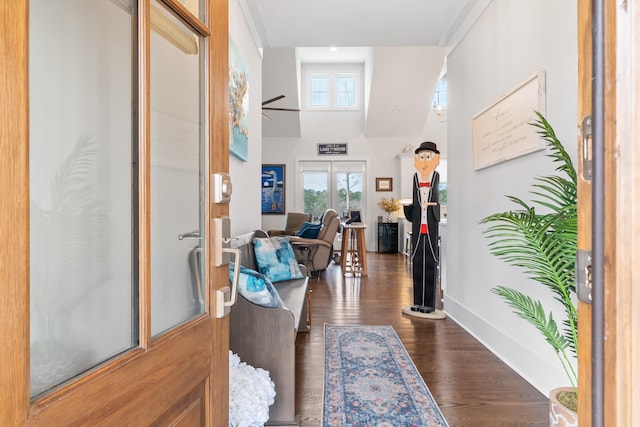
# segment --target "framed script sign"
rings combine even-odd
[[[503,96],[494,103],[477,114],[472,120],[472,132],[474,167],[476,171],[535,151],[544,149],[546,145],[536,132],[536,128],[528,124],[536,120],[535,111],[545,114],[546,107],[545,70],[541,70]]]

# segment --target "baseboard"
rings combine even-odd
[[[540,352],[553,351],[545,349],[533,349],[524,346],[510,337],[451,297],[445,296],[444,309],[446,314],[512,369],[543,394],[547,397],[550,390],[557,387],[566,386],[568,381],[559,361],[555,364],[536,353],[536,350]]]

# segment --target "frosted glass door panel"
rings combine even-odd
[[[132,109],[131,16],[112,2],[76,0],[31,0],[30,5],[30,194],[31,396],[38,395],[137,344],[137,326],[132,309],[136,290],[132,279]]]
[[[187,53],[155,31],[151,35],[151,204],[151,256],[152,334],[156,335],[204,312],[203,269],[199,267],[203,259],[201,224],[202,218],[200,201],[203,194],[201,154],[201,106],[200,91],[201,77],[199,55]],[[163,22],[188,38],[195,38],[194,33],[165,12]],[[163,10],[159,3],[153,2],[151,7]]]

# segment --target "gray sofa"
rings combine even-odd
[[[310,326],[308,314],[309,293],[307,272],[305,267],[301,266],[305,278],[274,283],[285,308],[270,308],[257,305],[238,295],[236,304],[232,307],[230,317],[230,348],[246,363],[269,371],[272,380],[275,384],[276,395],[274,404],[270,408],[270,417],[267,425],[297,425],[295,421],[295,341],[297,333],[301,331],[308,331]],[[231,247],[241,249],[241,265],[257,271],[252,241],[254,237],[268,237],[265,232],[259,230],[254,232],[241,235],[232,240]]]

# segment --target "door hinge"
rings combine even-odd
[[[577,252],[576,268],[577,290],[578,299],[583,302],[588,304],[592,304],[592,255],[590,250],[579,249]]]

